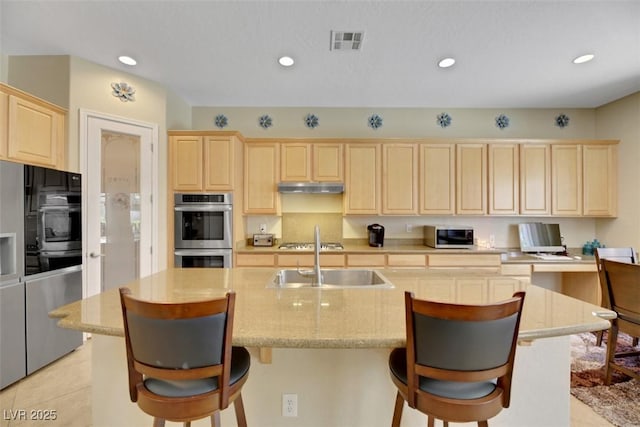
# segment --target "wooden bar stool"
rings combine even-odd
[[[415,299],[412,293],[405,292],[407,348],[397,348],[391,352],[389,360],[391,379],[398,389],[392,423],[395,427],[400,425],[404,402],[428,416],[428,426],[433,427],[435,418],[443,420],[445,427],[450,422],[477,422],[479,426],[488,426],[488,420],[509,406],[512,375],[519,327],[525,293],[517,291],[512,298],[499,303],[484,305],[463,305],[442,303]]]
[[[211,416],[211,425],[216,427],[220,425],[219,411],[225,409],[233,401],[239,427],[247,426],[241,394],[241,388],[248,378],[250,359],[248,351],[242,347],[231,347],[235,294],[231,290],[226,297],[195,302],[175,303],[148,302],[132,297],[129,289],[120,287],[120,296],[124,322],[129,381],[130,398],[146,413],[154,417],[154,426],[164,426],[165,420],[183,422],[189,427],[191,421]]]
[[[640,357],[640,351],[631,351],[622,353],[616,351],[618,332],[624,332],[634,337],[640,336],[640,265],[604,259],[602,265],[605,276],[611,310],[616,311],[617,317],[612,320],[607,341],[607,357],[605,375],[605,384],[610,386],[613,369],[640,381],[640,374],[624,366],[615,363],[615,359],[625,357]]]

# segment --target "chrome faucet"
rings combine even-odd
[[[322,280],[320,264],[320,250],[321,246],[319,225],[315,225],[314,232],[314,271],[316,279],[316,286],[322,286]]]
[[[319,225],[315,225],[314,232],[314,266],[313,270],[301,270],[297,265],[297,271],[301,276],[308,277],[312,277],[312,286],[318,287],[322,286],[322,279],[320,263],[320,250],[321,246]]]

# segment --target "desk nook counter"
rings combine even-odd
[[[135,296],[155,301],[178,302],[221,296],[230,288],[237,292],[233,344],[249,347],[252,355],[251,372],[242,392],[249,425],[269,426],[390,426],[396,390],[389,377],[387,363],[390,350],[405,343],[403,291],[411,290],[417,298],[457,303],[478,304],[509,298],[515,291],[525,290],[527,294],[520,329],[511,406],[489,422],[493,426],[569,426],[570,334],[607,329],[614,312],[529,284],[530,277],[508,277],[481,271],[437,270],[380,270],[393,285],[393,289],[320,289],[316,288],[286,289],[266,288],[276,269],[170,269],[127,284]],[[118,425],[151,425],[151,420],[128,399],[126,361],[122,321],[117,288],[103,293],[54,310],[49,315],[60,318],[59,326],[93,333],[92,362],[93,423],[94,427]],[[282,394],[298,394],[298,417],[282,417]],[[403,415],[402,426],[424,426],[427,417],[408,408]],[[222,412],[223,426],[235,425],[233,410]],[[206,419],[193,424],[206,426]]]

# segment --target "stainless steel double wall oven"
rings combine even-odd
[[[187,267],[230,268],[232,264],[233,235],[232,230],[233,206],[233,195],[229,193],[211,193],[205,194],[181,193],[174,195],[174,262],[176,267]]]

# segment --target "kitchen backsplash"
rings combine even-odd
[[[343,216],[339,213],[325,213],[321,214],[315,213],[283,213],[282,218],[282,242],[312,242],[314,239],[314,226],[319,224],[321,241],[326,242],[341,242],[343,239],[343,232],[342,228],[343,222]]]
[[[385,227],[385,239],[422,239],[424,225],[463,225],[473,227],[478,244],[488,244],[490,235],[494,235],[495,246],[499,248],[519,247],[517,224],[524,222],[558,223],[565,243],[569,247],[581,247],[587,241],[591,241],[596,235],[596,220],[589,218],[532,217],[498,217],[446,216],[438,217],[432,216],[344,216],[340,213],[326,212],[310,212],[302,213],[286,212],[279,216],[246,216],[248,238],[253,233],[259,233],[259,224],[266,224],[268,233],[273,233],[283,241],[292,241],[297,238],[295,230],[301,230],[301,241],[312,241],[313,225],[319,224],[321,228],[321,238],[326,241],[332,240],[341,241],[345,239],[367,239],[367,224],[378,223]],[[330,235],[324,235],[331,230],[337,232]],[[285,226],[285,221],[292,225]]]

